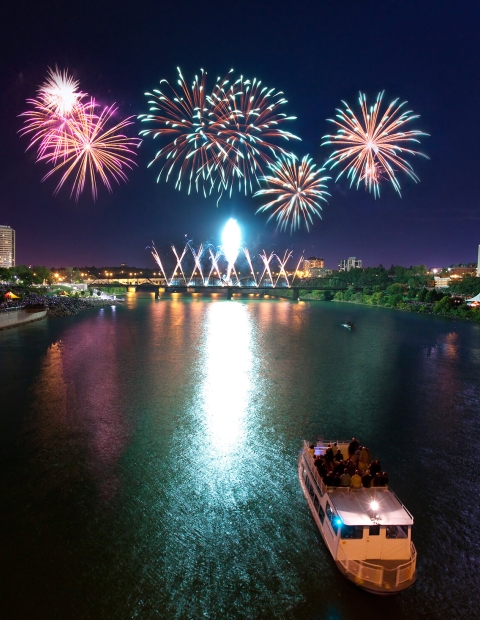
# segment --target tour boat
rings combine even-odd
[[[341,323],[343,324],[341,325],[349,330],[352,330],[354,328],[354,324],[351,322],[349,321],[345,323]]]
[[[314,463],[314,455],[323,455],[329,445],[334,446],[333,442],[319,441],[313,450],[306,441],[300,454],[298,469],[300,484],[315,522],[339,570],[352,582],[370,592],[384,595],[397,593],[411,586],[416,581],[416,550],[411,538],[413,516],[388,486],[356,489],[328,486],[323,481]],[[347,457],[349,442],[336,441],[337,448]]]

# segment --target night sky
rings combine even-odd
[[[354,256],[363,259],[364,266],[423,263],[430,267],[475,261],[480,240],[479,180],[480,160],[478,111],[480,107],[480,10],[478,2],[352,0],[207,2],[68,2],[53,0],[34,2],[10,2],[2,17],[0,92],[1,101],[0,224],[8,224],[17,231],[17,263],[53,266],[115,265],[154,266],[147,247],[153,240],[161,252],[186,240],[219,243],[222,225],[231,215],[237,218],[251,251],[292,249],[325,258],[326,266],[336,268],[339,259]],[[365,92],[372,103],[379,90],[385,90],[385,104],[398,97],[409,102],[408,108],[422,117],[411,126],[429,133],[419,148],[431,159],[409,158],[421,181],[417,184],[401,173],[402,198],[385,182],[380,199],[349,186],[347,181],[330,182],[331,198],[310,232],[280,233],[264,214],[255,215],[260,199],[235,195],[232,199],[212,197],[176,191],[172,183],[156,183],[156,173],[146,167],[154,151],[153,145],[144,143],[128,184],[117,186],[111,196],[103,186],[95,204],[87,191],[77,204],[65,188],[54,198],[55,180],[40,182],[48,168],[35,162],[33,152],[24,153],[28,140],[17,135],[26,101],[44,80],[48,66],[69,69],[80,82],[80,88],[105,104],[118,103],[122,117],[148,111],[144,92],[156,88],[163,77],[174,83],[178,65],[190,84],[194,74],[204,67],[212,81],[234,67],[236,74],[259,78],[267,85],[283,91],[288,101],[287,112],[298,117],[289,128],[303,139],[294,148],[299,157],[308,153],[322,166],[330,151],[320,145],[321,137],[333,128],[325,119],[333,117],[343,98],[358,112],[358,90]]]

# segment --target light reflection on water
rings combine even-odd
[[[480,432],[479,407],[480,335],[478,326],[341,304],[320,304],[174,297],[157,301],[128,294],[125,305],[0,333],[3,410],[2,414],[4,526],[1,551],[8,569],[4,579],[9,617],[150,618],[386,618],[392,619],[449,617],[460,608],[474,617],[480,603],[478,596],[480,539],[476,533],[479,511]],[[336,437],[358,435],[382,460],[394,488],[415,516],[414,540],[419,553],[419,579],[413,589],[393,601],[365,595],[343,580],[333,565],[308,512],[297,479],[297,456],[303,437],[314,439],[319,431]],[[339,326],[348,318],[358,327],[352,334]]]
[[[238,302],[213,304],[209,307],[204,332],[205,339],[204,348],[200,356],[205,369],[203,385],[199,386],[202,393],[201,408],[205,421],[205,441],[211,456],[221,468],[232,454],[241,455],[245,444],[248,425],[245,418],[248,414],[255,369],[252,347],[252,331],[251,320],[246,306]]]

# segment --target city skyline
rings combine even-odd
[[[292,248],[296,255],[323,255],[326,268],[336,268],[341,257],[359,256],[365,266],[425,264],[430,267],[475,261],[479,239],[477,232],[479,218],[475,180],[471,172],[478,164],[476,130],[459,128],[460,121],[474,114],[480,91],[473,78],[477,51],[474,23],[478,10],[472,5],[454,13],[446,3],[373,3],[367,7],[308,7],[312,19],[306,19],[300,5],[294,12],[287,5],[276,8],[273,28],[263,27],[273,16],[267,6],[255,9],[256,20],[241,16],[225,8],[219,16],[213,9],[204,16],[188,10],[181,20],[173,9],[153,8],[136,16],[136,27],[129,31],[129,11],[99,11],[87,4],[72,22],[66,10],[24,5],[9,8],[3,54],[1,120],[6,147],[2,151],[0,222],[17,230],[17,263],[55,265],[112,265],[124,263],[154,267],[148,248],[152,241],[160,250],[190,238],[197,245],[208,242],[219,245],[222,227],[231,215],[239,220],[247,246],[255,250]],[[344,99],[354,108],[359,91],[367,93],[369,100],[384,89],[387,103],[398,97],[420,116],[418,126],[431,137],[422,140],[421,149],[431,160],[412,159],[420,183],[401,176],[402,198],[384,182],[380,198],[350,187],[347,180],[329,181],[327,188],[331,195],[309,232],[280,232],[263,214],[254,215],[261,203],[258,198],[235,193],[231,199],[214,195],[206,199],[200,194],[176,191],[172,183],[156,182],[156,173],[146,167],[154,151],[147,143],[140,147],[137,166],[127,184],[116,187],[111,195],[101,187],[95,204],[88,195],[72,201],[67,190],[54,197],[55,181],[40,183],[46,171],[18,136],[26,98],[34,96],[50,65],[70,70],[88,92],[95,92],[103,104],[116,102],[123,117],[145,112],[144,92],[157,86],[162,78],[172,79],[179,65],[189,82],[202,66],[213,79],[234,67],[237,73],[254,76],[286,94],[288,112],[298,117],[291,127],[303,140],[295,147],[299,154],[309,153],[318,167],[324,165],[330,152],[319,144],[329,130],[327,122]],[[236,19],[237,29],[220,28]],[[396,23],[396,33],[391,35],[390,24]],[[95,21],[86,20],[93,10]]]

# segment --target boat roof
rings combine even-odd
[[[351,526],[356,525],[412,525],[414,519],[392,490],[380,487],[352,491],[340,488],[328,492],[329,497],[338,515],[345,525]],[[374,511],[371,507],[371,502],[375,502],[379,505]]]

